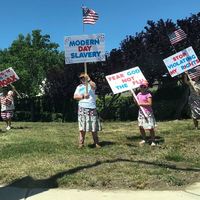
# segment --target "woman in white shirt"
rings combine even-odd
[[[79,134],[79,146],[80,148],[84,147],[85,136],[86,132],[92,132],[93,139],[94,141],[94,145],[98,148],[100,148],[98,136],[98,131],[102,129],[101,128],[100,122],[98,118],[96,107],[96,97],[95,95],[96,85],[90,78],[87,74],[83,73],[81,73],[79,77],[81,82],[81,84],[77,86],[77,87],[74,94],[74,99],[79,101],[78,106],[78,114]],[[88,82],[88,90],[86,93],[86,79]]]

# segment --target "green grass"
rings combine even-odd
[[[57,187],[87,189],[119,189],[179,189],[200,180],[200,131],[193,129],[193,125],[191,120],[159,122],[156,131],[157,141],[158,145],[154,148],[147,144],[141,147],[138,144],[140,140],[137,122],[103,122],[103,131],[99,133],[102,149],[96,149],[91,146],[92,142],[91,134],[88,133],[86,139],[86,147],[83,149],[78,149],[78,127],[77,123],[22,123],[14,122],[12,130],[5,132],[5,125],[1,122],[2,131],[0,133],[0,184],[5,184],[23,187]]]

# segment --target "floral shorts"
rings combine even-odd
[[[143,127],[145,129],[150,130],[148,129],[153,129],[155,128],[155,124],[156,124],[155,118],[153,114],[154,113],[148,113],[146,118],[144,115],[145,114],[143,114],[140,112],[139,111],[138,118],[138,126]]]
[[[101,130],[101,125],[100,121],[98,117],[97,110],[95,109],[85,108],[79,107],[78,110],[78,117],[79,131],[96,132]]]

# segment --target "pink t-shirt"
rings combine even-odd
[[[149,92],[141,94],[143,93],[139,92],[137,95],[137,100],[138,98],[139,103],[148,103],[148,98],[152,98],[152,96]],[[141,106],[143,107],[145,112],[148,113],[152,113],[153,111],[151,106]]]

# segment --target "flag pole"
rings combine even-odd
[[[87,95],[88,93],[88,83],[87,70],[87,64],[88,63],[84,62],[84,67],[85,79],[86,93]],[[85,28],[83,18],[82,16],[83,30],[83,34],[85,32]],[[82,4],[82,6],[82,12],[85,12],[83,11],[84,7]]]
[[[10,85],[19,98],[22,98],[18,91],[17,91],[12,83],[10,83]]]
[[[188,78],[191,85],[196,92],[195,88],[194,83],[188,73],[188,71],[187,71],[183,73],[186,74],[186,75]],[[177,52],[174,45],[171,43],[171,42],[170,40],[171,45],[175,51],[176,54]],[[190,44],[192,47],[190,40],[189,41],[188,37],[186,37],[187,40]],[[167,30],[167,29],[166,28],[166,30]]]
[[[146,120],[148,121],[148,117],[147,114],[142,106],[139,106],[139,103],[136,95],[133,89],[130,90],[137,104],[141,110],[144,115]]]

